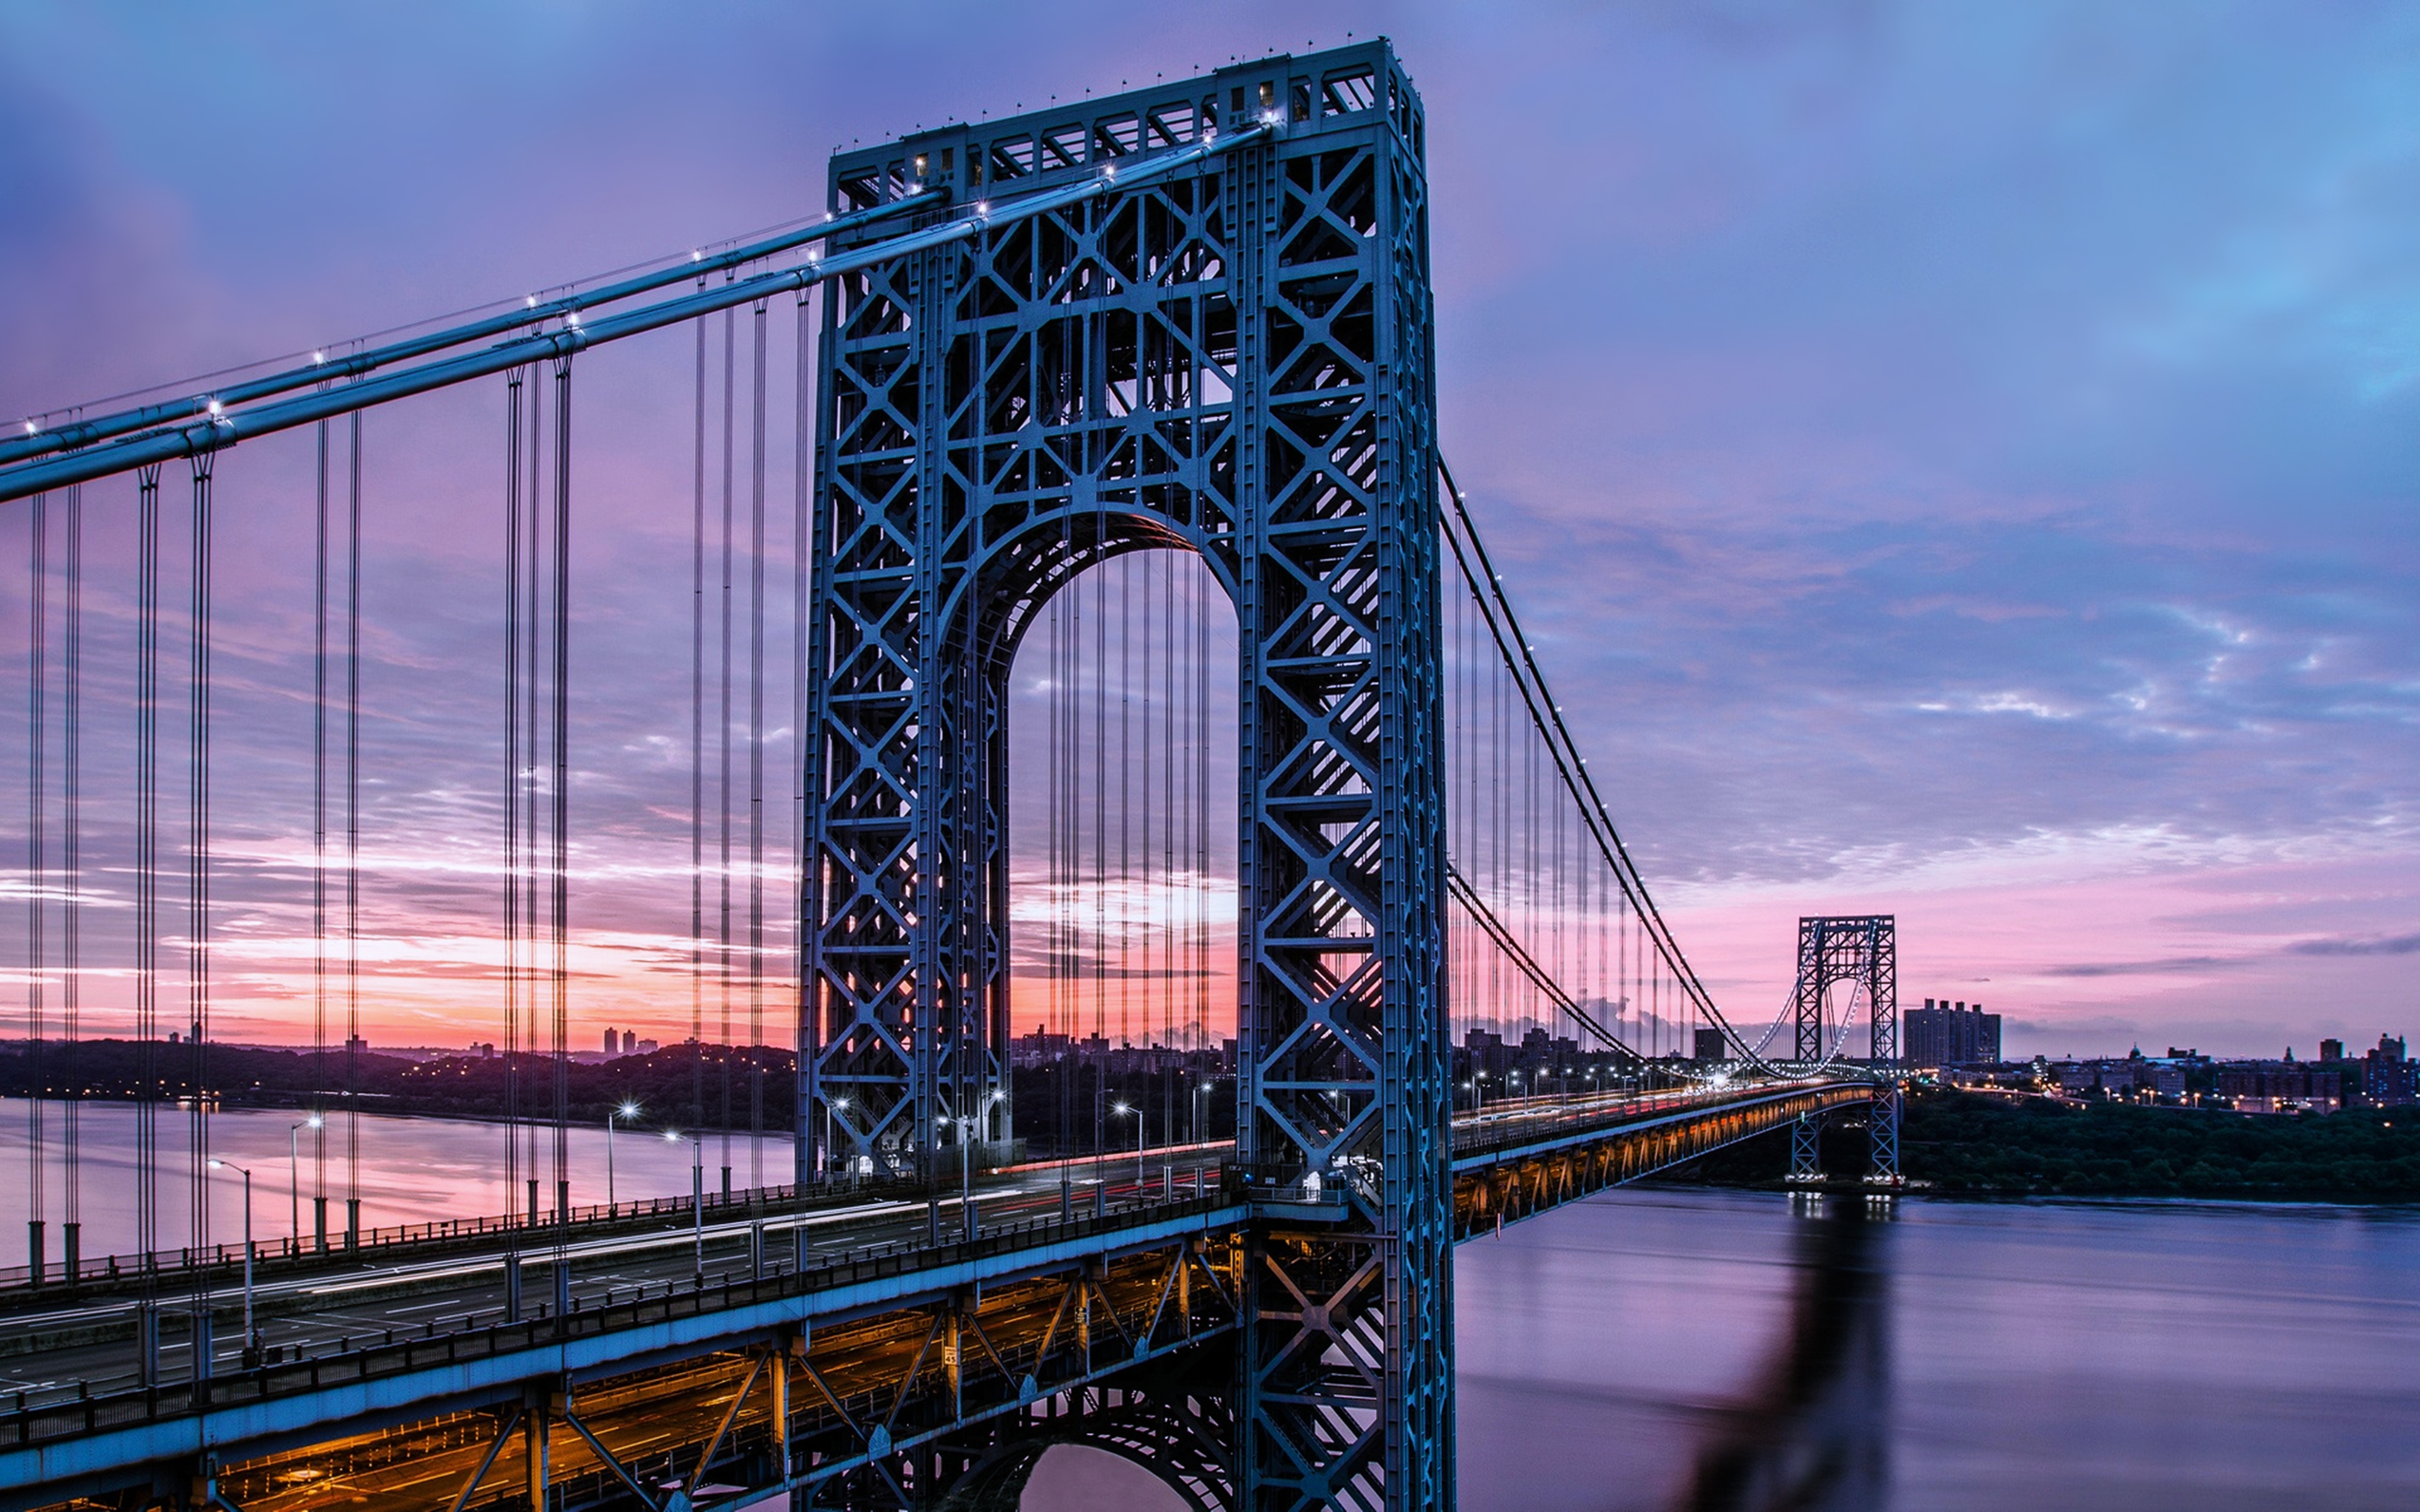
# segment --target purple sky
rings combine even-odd
[[[0,23],[0,416],[12,416],[514,295],[818,210],[831,146],[1266,51],[1390,34],[1429,103],[1445,441],[1624,829],[1716,995],[1754,1021],[1780,999],[1798,914],[1889,910],[1900,917],[1903,997],[1979,999],[2007,1016],[2011,1054],[2184,1044],[2247,1055],[2419,1028],[2420,532],[2413,523],[2420,381],[2420,16],[2395,7],[1838,6],[1068,8],[723,8],[706,24],[635,6],[116,8],[8,4]],[[582,645],[630,696],[582,715],[590,833],[596,960],[672,972],[664,913],[686,787],[686,698],[687,421],[683,338],[582,389],[582,424],[650,434],[583,473]],[[446,704],[497,606],[483,571],[496,457],[467,399],[435,401],[421,446],[385,430],[371,542],[372,744],[381,782],[456,748]],[[222,472],[232,728],[278,813],[308,793],[291,638],[308,625],[303,441],[231,456]],[[461,1039],[489,1011],[453,996],[444,962],[485,907],[482,879],[436,865],[449,798],[426,786],[390,835],[368,911],[398,937],[374,1037]],[[296,829],[233,826],[234,899],[291,897]],[[24,506],[9,505],[5,538],[8,718],[23,719]],[[123,499],[95,490],[96,583],[121,560]],[[265,973],[251,1033],[296,1022]],[[96,586],[97,648],[124,630]],[[652,996],[624,1021],[672,1028]]]

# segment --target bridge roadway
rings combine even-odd
[[[976,1180],[977,1233],[969,1237],[958,1194],[818,1193],[809,1204],[710,1201],[702,1238],[687,1199],[591,1218],[567,1243],[569,1314],[554,1308],[552,1229],[523,1233],[523,1318],[506,1319],[505,1257],[492,1224],[375,1253],[296,1257],[259,1273],[254,1291],[269,1364],[244,1368],[239,1278],[212,1288],[219,1331],[211,1381],[196,1388],[180,1329],[162,1340],[164,1385],[144,1389],[132,1366],[132,1297],[1,1288],[0,1512],[129,1489],[257,1508],[339,1504],[447,1508],[519,1499],[535,1463],[566,1508],[631,1497],[713,1502],[845,1474],[881,1474],[906,1498],[914,1494],[911,1449],[950,1450],[956,1471],[1012,1443],[1114,1439],[1116,1412],[1165,1412],[1196,1345],[1230,1331],[1246,1235],[1336,1224],[1347,1215],[1342,1180],[1255,1188],[1219,1146],[1199,1147],[1122,1155],[1038,1164]],[[1455,1119],[1456,1238],[1469,1237],[1821,1110],[1869,1098],[1867,1083],[1815,1082],[1514,1100]],[[1102,1426],[1036,1429],[1068,1415],[1072,1400],[1104,1419]],[[1174,1485],[1202,1471],[1155,1465]]]

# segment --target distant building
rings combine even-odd
[[[621,1050],[624,1055],[629,1055],[634,1053],[636,1041],[636,1036],[634,1031],[625,1031],[622,1035]]]
[[[1727,1041],[1724,1032],[1718,1028],[1700,1027],[1694,1031],[1694,1059],[1700,1063],[1718,1062],[1727,1059]]]
[[[603,1054],[610,1057],[615,1054],[618,1042],[617,1031],[609,1026],[603,1032]]]
[[[2404,1039],[2381,1034],[2377,1047],[2364,1055],[2360,1062],[2360,1095],[2367,1105],[2384,1107],[2410,1105],[2420,1100],[2420,1068],[2406,1057]]]
[[[659,1041],[650,1039],[637,1041],[636,1053],[643,1055],[653,1055],[660,1048]]]
[[[2319,1069],[2310,1063],[2288,1060],[2231,1062],[2220,1066],[2217,1075],[2217,1093],[2239,1112],[2273,1113],[2306,1111],[2333,1114],[2342,1106],[2340,1072]]]
[[[1903,1010],[1902,1056],[1912,1065],[1935,1068],[1997,1064],[2001,1057],[2001,1017],[1982,1011],[1983,1006],[1927,998],[1923,1008]]]
[[[2345,1058],[2343,1041],[2336,1039],[2324,1039],[2320,1041],[2319,1059],[2324,1062],[2340,1061]]]
[[[1513,1055],[1499,1034],[1484,1029],[1473,1028],[1466,1034],[1465,1048],[1475,1072],[1500,1076],[1512,1066]]]

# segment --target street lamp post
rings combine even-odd
[[[252,1174],[249,1168],[236,1165],[218,1158],[210,1158],[207,1163],[211,1169],[228,1168],[237,1170],[243,1179],[244,1237],[244,1297],[243,1307],[244,1360],[247,1369],[256,1364],[260,1355],[259,1343],[255,1325],[254,1241],[252,1224]],[[206,1371],[197,1367],[197,1378]]]
[[[825,1106],[825,1168],[828,1179],[831,1174],[836,1152],[833,1141],[833,1115],[835,1108],[844,1111],[849,1107],[850,1100],[845,1097],[834,1099],[827,1099]]]
[[[1202,1100],[1211,1089],[1211,1083],[1205,1079],[1198,1083],[1194,1090],[1191,1112],[1192,1121],[1191,1142],[1198,1144],[1202,1141],[1202,1130],[1203,1108]]]
[[[634,1101],[625,1100],[619,1106],[609,1112],[607,1149],[609,1187],[609,1217],[616,1208],[613,1140],[615,1119],[634,1119],[641,1110]]]
[[[307,1127],[317,1130],[323,1125],[322,1117],[315,1111],[307,1119],[289,1127],[289,1224],[295,1250],[299,1253],[302,1247],[299,1215],[299,1155],[298,1135],[301,1129]]]
[[[702,1146],[697,1138],[668,1128],[663,1136],[667,1142],[686,1143],[692,1149],[692,1190],[695,1275],[703,1280],[703,1158]]]
[[[1140,1108],[1122,1102],[1113,1105],[1112,1111],[1115,1116],[1124,1117],[1130,1114],[1134,1117],[1137,1132],[1137,1166],[1138,1198],[1140,1198],[1144,1180],[1144,1121]]]

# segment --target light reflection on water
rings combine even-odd
[[[1840,1287],[1824,1264],[1869,1265],[1888,1317],[1873,1337],[1887,1352],[1800,1350],[1800,1364],[1865,1375],[1827,1399],[1836,1414],[1870,1401],[1888,1488],[1831,1504],[1974,1509],[2322,1506],[2380,1509],[2420,1506],[2420,1215],[2409,1210],[2178,1203],[2062,1205],[1901,1201],[1891,1223],[1868,1225],[1864,1252],[1807,1242],[1808,1221],[1779,1196],[1645,1189],[1598,1198],[1457,1252],[1460,1455],[1466,1509],[1642,1509],[1726,1504],[1690,1500],[1695,1469],[1792,1339],[1792,1298]]]
[[[360,1184],[365,1229],[505,1211],[504,1126],[473,1120],[364,1115],[359,1119]],[[136,1245],[135,1109],[131,1103],[90,1102],[81,1105],[83,1254],[90,1257],[132,1253]],[[290,1232],[288,1130],[305,1114],[283,1109],[228,1109],[209,1119],[210,1154],[253,1173],[254,1236],[265,1244]],[[688,1195],[691,1182],[691,1147],[664,1141],[659,1128],[623,1125],[613,1139],[613,1190],[619,1199]],[[0,1099],[0,1268],[26,1264],[28,1106],[24,1100]],[[158,1108],[159,1243],[168,1250],[184,1246],[190,1227],[188,1114],[181,1106]],[[570,1199],[575,1206],[603,1203],[607,1196],[606,1130],[577,1125],[569,1131]],[[231,1169],[209,1172],[210,1242],[239,1244],[242,1234],[241,1179]],[[47,1246],[53,1265],[60,1262],[63,1180],[59,1153],[61,1104],[47,1105],[46,1219],[53,1225]],[[342,1116],[331,1114],[326,1130],[325,1194],[330,1197],[330,1231],[342,1234],[346,1189],[346,1141]],[[301,1227],[309,1233],[319,1175],[310,1129],[298,1136]],[[551,1125],[538,1130],[535,1168],[524,1153],[522,1174],[542,1177],[544,1206],[551,1209]],[[766,1134],[761,1156],[768,1181],[786,1180],[791,1160],[788,1135]],[[752,1169],[749,1135],[740,1132],[729,1140],[735,1183],[747,1184]],[[721,1135],[704,1135],[705,1181],[710,1190],[721,1186]]]

